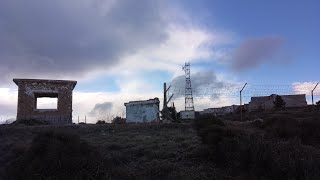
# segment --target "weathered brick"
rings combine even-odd
[[[18,99],[17,116],[17,120],[29,120],[31,119],[47,121],[51,124],[72,124],[72,93],[77,81],[55,80],[33,79],[12,79],[17,84],[18,88]],[[49,109],[37,109],[37,97],[57,97],[58,99],[57,110]]]

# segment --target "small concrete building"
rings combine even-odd
[[[252,96],[251,101],[249,104],[249,110],[250,112],[254,111],[263,110],[268,110],[273,109],[274,105],[273,101],[274,102],[277,95],[275,94],[273,94],[269,96],[253,97]],[[306,95],[304,94],[300,94],[296,95],[280,95],[286,104],[286,107],[291,108],[307,107]]]
[[[155,99],[151,99],[142,101],[131,101],[127,103],[123,104],[126,106],[126,122],[129,123],[136,123],[155,122],[160,122],[159,111],[159,104],[160,102],[158,98],[153,98]]]
[[[33,119],[42,121],[46,121],[51,124],[72,124],[72,93],[77,81],[54,80],[34,79],[12,79],[18,87],[18,96],[17,117],[17,121],[22,120],[29,120]],[[37,105],[38,98],[57,98],[57,103],[56,108],[52,109],[39,109]]]
[[[195,111],[180,111],[180,119],[184,120],[191,119],[195,119]]]

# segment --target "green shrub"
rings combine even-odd
[[[122,118],[118,116],[116,117],[112,120],[113,125],[114,124],[125,124],[126,123],[126,119],[124,118]]]
[[[8,179],[87,179],[91,178],[96,179],[101,179],[102,175],[101,171],[98,171],[100,159],[99,154],[90,146],[77,135],[62,131],[51,131],[47,132],[39,133],[33,140],[30,147],[23,154],[23,155],[11,161],[7,167],[7,175]]]
[[[198,130],[197,131],[198,136],[200,136],[202,143],[207,144],[209,145],[218,143],[226,132],[225,133],[225,129],[223,128],[225,125],[220,119],[212,118],[207,118],[203,119],[198,119],[194,120],[193,125],[194,129]]]
[[[266,118],[263,122],[261,127],[265,129],[268,135],[277,138],[291,139],[298,138],[301,142],[302,144],[309,145],[319,146],[320,144],[320,135],[318,132],[320,128],[320,122],[318,118],[310,119],[304,119],[300,121],[297,120],[293,118],[284,116],[275,116],[270,118]]]
[[[98,124],[104,124],[107,123],[103,120],[99,120],[95,123]]]
[[[276,137],[282,138],[286,138],[286,139],[295,137],[299,136],[299,131],[300,131],[299,127],[299,123],[296,119],[287,117],[285,116],[274,116],[276,117],[266,118],[262,125],[262,127],[266,128],[266,131],[270,134]]]
[[[271,135],[265,136],[240,128],[226,126],[210,125],[197,126],[198,134],[203,142],[207,147],[207,151],[203,151],[208,159],[212,160],[220,168],[229,170],[229,175],[241,177],[243,179],[320,179],[320,156],[315,149],[305,147],[303,144],[309,143],[312,144],[320,137],[316,131],[319,127],[320,123],[313,121],[304,121],[300,122],[294,119],[283,116],[276,116],[267,119],[262,123],[261,127]],[[288,141],[279,141],[279,138],[284,138]]]
[[[203,118],[201,119],[195,119],[193,122],[193,126],[196,130],[200,130],[201,129],[206,128],[212,125],[224,126],[225,125],[220,119],[214,118]]]
[[[12,123],[13,124],[19,124],[29,126],[42,125],[46,125],[50,124],[48,122],[43,120],[29,119],[24,119],[20,120],[17,120]]]
[[[274,102],[273,102],[275,110],[276,109],[280,109],[285,108],[286,104],[287,103],[283,100],[281,96],[277,95]]]
[[[299,136],[301,140],[302,143],[307,145],[311,145],[318,146],[320,145],[320,136],[319,131],[320,127],[320,123],[319,119],[314,119],[312,120],[306,120],[302,121],[299,125],[300,131]]]

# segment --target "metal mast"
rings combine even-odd
[[[194,111],[194,106],[192,92],[191,82],[190,75],[190,62],[184,64],[186,65],[182,68],[185,72],[186,83],[185,84],[185,111]]]

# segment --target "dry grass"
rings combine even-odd
[[[269,114],[265,113],[256,114],[248,119],[262,118],[264,122],[254,121],[248,123],[228,121],[223,120],[235,118],[230,116],[215,119],[205,118],[194,123],[178,124],[110,124],[55,126],[40,126],[6,125],[0,126],[0,179],[140,179],[320,179],[320,137],[318,131],[320,127],[319,119],[316,113],[302,111],[298,112],[280,111],[282,112]]]
[[[147,125],[142,124],[138,125],[134,124],[125,125],[117,124],[102,124],[102,125],[58,126],[22,126],[18,127],[10,126],[0,126],[0,136],[3,142],[0,146],[1,150],[1,168],[0,179],[18,179],[23,175],[25,179],[43,179],[51,177],[54,179],[63,179],[63,177],[69,177],[66,179],[80,179],[79,177],[99,179],[210,179],[214,176],[213,163],[207,160],[206,155],[207,150],[201,143],[197,135],[190,125],[179,124]],[[82,154],[82,150],[76,151],[75,147],[79,147],[80,143],[88,144],[81,148],[89,152],[95,152],[97,155],[90,155]],[[53,163],[69,164],[63,172],[62,169],[54,169],[49,165]],[[90,161],[89,167],[80,165],[83,161],[93,160],[94,159],[100,160]],[[30,168],[22,170],[25,164],[29,164]],[[64,157],[74,158],[74,163],[70,163],[72,160]],[[40,149],[43,154],[36,154]],[[72,157],[70,154],[77,154]],[[34,165],[31,161],[37,162]],[[68,140],[63,140],[66,136]],[[61,147],[71,147],[66,149]],[[101,165],[94,165],[92,165],[97,163]]]
[[[50,130],[50,131],[38,133],[34,138],[29,148],[28,148],[20,155],[10,161],[6,167],[7,177],[9,179],[91,179],[99,179],[104,176],[104,171],[99,171],[99,166],[101,157],[95,150],[77,135],[66,131],[56,130]]]
[[[197,125],[197,129],[203,143],[208,145],[210,151],[209,156],[219,169],[225,169],[227,175],[237,179],[320,179],[320,153],[319,148],[320,140],[320,136],[318,132],[320,125],[319,118],[313,113],[308,113],[304,112],[304,117],[300,113],[297,119],[287,111],[267,116],[263,121],[252,121],[249,123],[238,122],[234,124],[231,120],[223,125],[219,123],[214,119],[211,120],[212,124],[208,126],[208,120],[200,120],[197,122],[205,124],[202,128],[198,128],[202,126]]]

